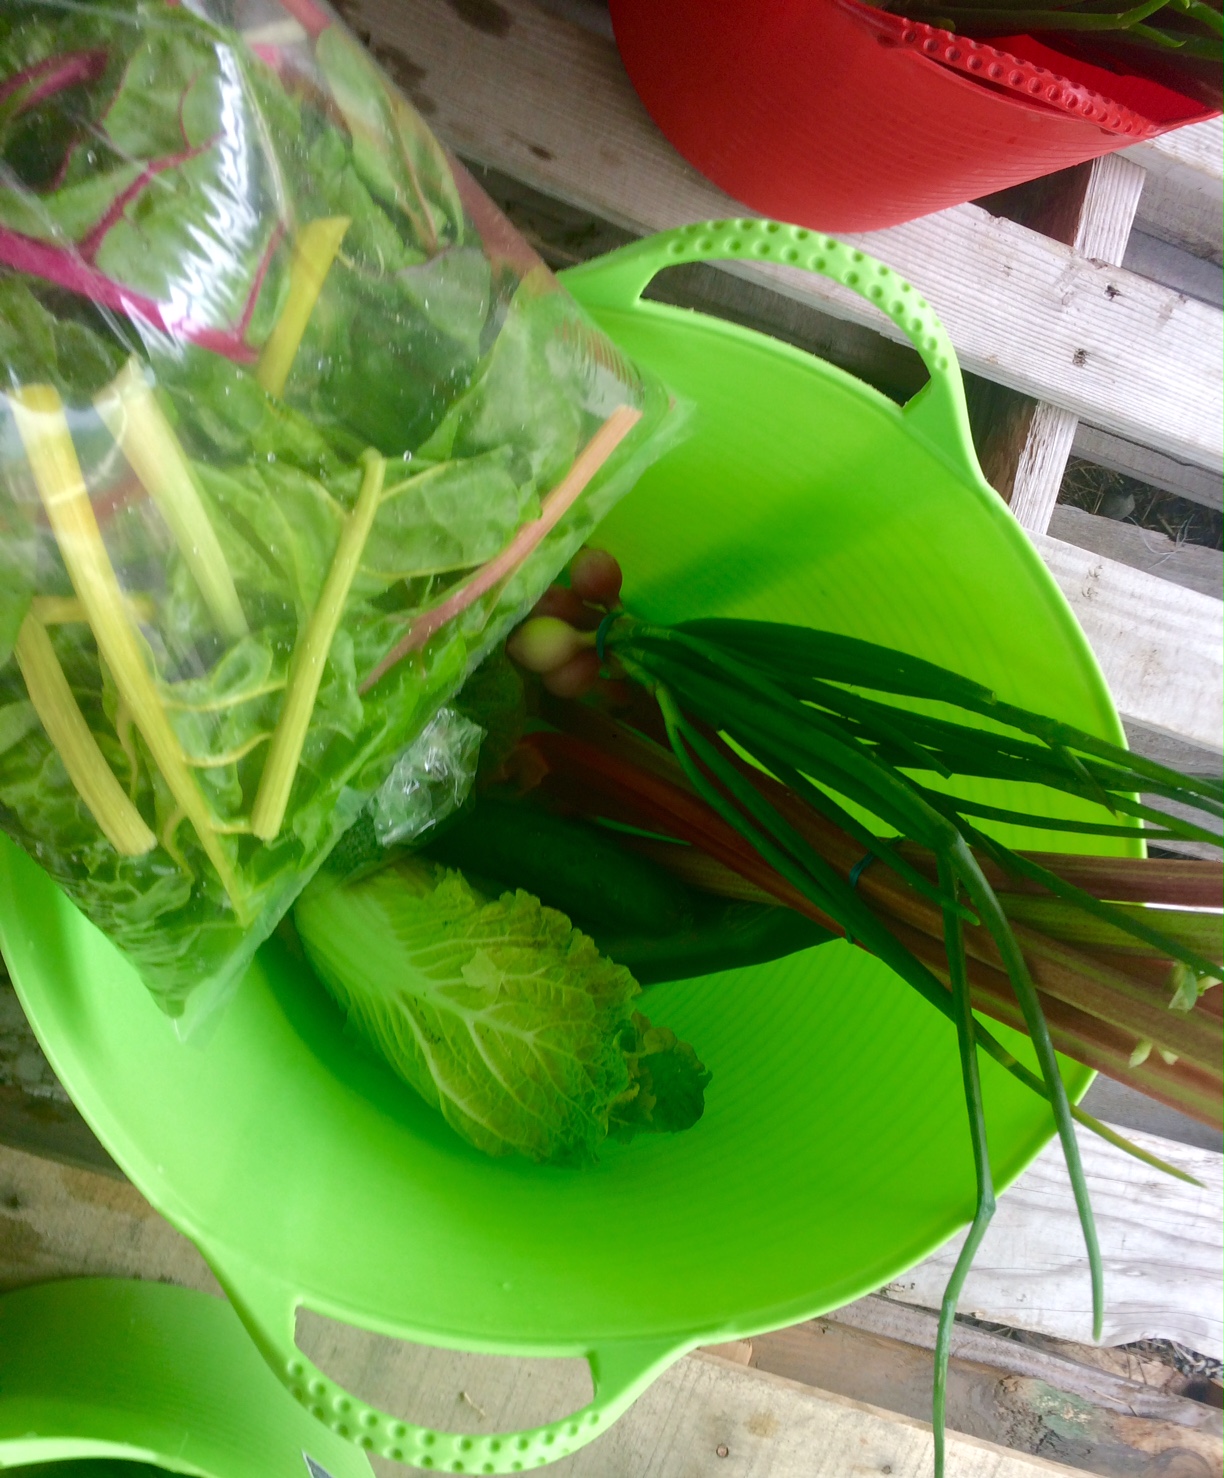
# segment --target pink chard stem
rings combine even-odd
[[[539,518],[522,526],[504,549],[438,605],[416,616],[404,638],[381,660],[359,688],[364,692],[406,655],[421,648],[441,628],[505,578],[513,573],[556,525],[642,415],[639,409],[624,405],[611,414],[582,451],[565,477],[545,498]]]
[[[334,23],[332,16],[311,0],[281,0],[281,7],[301,25],[312,39],[316,38],[325,30]]]
[[[143,319],[159,332],[176,335],[237,362],[251,364],[257,357],[257,353],[243,342],[240,332],[197,323],[187,318],[170,318],[164,308],[154,300],[115,281],[86,262],[73,249],[42,242],[0,226],[0,264],[22,273],[37,277],[85,297],[98,305],[134,319]]]
[[[108,61],[108,53],[100,48],[47,59],[10,77],[0,87],[0,108],[16,97],[15,116],[74,85],[97,80],[105,71]]]

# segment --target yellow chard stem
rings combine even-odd
[[[175,800],[193,825],[202,846],[243,922],[242,895],[229,860],[215,833],[212,817],[192,774],[150,676],[135,626],[100,534],[59,395],[51,385],[32,385],[9,393],[9,400],[40,497],[75,592],[83,605],[101,657]]]
[[[88,618],[84,605],[76,596],[33,596],[30,609],[33,615],[45,626],[68,624],[87,624]],[[126,600],[133,615],[138,622],[151,621],[155,613],[154,603],[148,596],[127,596]]]
[[[219,630],[232,641],[247,635],[248,628],[228,564],[200,496],[188,459],[146,378],[140,361],[133,356],[112,383],[95,398],[95,407],[135,473],[164,518]]]
[[[381,498],[386,468],[385,460],[371,450],[364,453],[365,472],[355,506],[345,522],[319,601],[296,645],[293,655],[285,699],[265,762],[251,817],[253,834],[266,841],[276,837],[282,825],[319,688],[325,664]]]
[[[13,650],[32,704],[75,789],[112,847],[123,856],[140,856],[155,846],[156,838],[113,774],[78,706],[44,626],[32,615],[26,614]]]
[[[256,371],[256,380],[268,394],[279,397],[283,392],[304,334],[325,280],[351,221],[348,217],[316,219],[303,227],[294,244],[289,275],[289,285],[285,303],[262,352]]]

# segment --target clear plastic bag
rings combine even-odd
[[[484,730],[456,710],[443,706],[397,760],[391,772],[369,804],[375,838],[381,847],[388,848],[414,841],[460,809],[471,792]]]
[[[113,0],[97,4],[12,0],[0,19],[0,823],[131,958],[165,1011],[195,1010],[241,970],[410,743],[548,583],[658,448],[668,399],[598,333],[332,14],[309,0]]]

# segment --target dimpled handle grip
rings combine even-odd
[[[689,1343],[661,1342],[610,1343],[585,1353],[592,1373],[593,1400],[582,1409],[553,1423],[524,1431],[456,1435],[412,1424],[359,1400],[326,1375],[298,1350],[295,1341],[296,1310],[303,1300],[257,1270],[214,1267],[214,1271],[264,1359],[296,1400],[333,1432],[369,1452],[423,1469],[465,1474],[508,1474],[533,1470],[575,1452],[609,1427],[667,1366],[691,1347]]]
[[[903,409],[912,432],[975,483],[983,483],[969,427],[960,370],[951,341],[934,310],[909,282],[869,254],[813,230],[764,219],[738,219],[697,223],[651,236],[561,273],[561,280],[590,308],[632,309],[654,276],[665,267],[698,261],[731,260],[758,261],[804,269],[847,287],[888,317],[915,347],[931,378]]]

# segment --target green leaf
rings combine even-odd
[[[121,83],[106,114],[101,148],[109,147],[113,160],[157,166],[157,176],[106,229],[93,259],[100,270],[163,303],[180,297],[184,282],[197,282],[193,315],[204,309],[208,322],[225,326],[240,319],[277,223],[275,179],[247,98],[237,51],[222,44],[210,26],[186,14],[179,22],[142,27]],[[81,228],[64,225],[68,236],[77,240]]]
[[[224,471],[202,462],[195,464],[204,500],[245,608],[264,606],[264,620],[305,619],[317,602],[343,525],[345,506],[325,483],[297,469],[275,463],[253,464]],[[343,492],[353,494],[360,476],[355,469],[345,477]]]
[[[342,28],[333,26],[324,31],[316,44],[316,59],[352,133],[355,166],[372,194],[401,213],[409,223],[418,242],[431,256],[441,245],[460,239],[465,225],[464,213],[446,156],[413,109],[387,83],[366,52]]]
[[[704,1113],[704,1091],[711,1078],[691,1045],[680,1040],[670,1029],[653,1026],[642,1014],[635,1011],[621,1044],[630,1068],[631,1080],[629,1092],[611,1106],[609,1134],[624,1141],[641,1132],[680,1132],[693,1126]]]
[[[626,1107],[624,1124],[660,1130],[685,1127],[698,1116],[706,1074],[670,1033],[655,1032],[630,1007],[640,989],[628,971],[606,959],[566,918],[521,891],[487,901],[457,873],[411,858],[346,884],[324,875],[303,894],[294,913],[297,929],[313,966],[366,1042],[468,1141],[490,1155],[517,1153],[538,1161],[565,1164],[590,1163],[608,1133],[613,1104],[643,1099],[635,1119]]]
[[[425,468],[404,478],[387,486],[361,562],[364,578],[355,588],[381,591],[395,582],[471,569],[497,555],[526,518],[538,515],[538,503],[529,488],[517,483],[510,473],[510,450],[503,447],[482,455]]]
[[[476,772],[477,783],[487,780],[499,769],[522,737],[526,721],[526,693],[520,669],[499,649],[476,668],[453,701],[453,707],[484,731]]]
[[[567,348],[565,329],[579,335],[583,327],[568,299],[525,279],[512,300],[498,336],[468,390],[456,402],[420,450],[421,455],[441,460],[478,455],[503,447],[515,448],[518,458],[513,474],[543,490],[555,483],[571,464],[581,443],[595,428],[597,418],[584,419],[582,408],[588,386],[579,386],[572,336]],[[588,358],[584,366],[588,380],[593,372]]]
[[[490,310],[491,292],[488,263],[476,248],[451,248],[432,261],[392,271],[339,258],[331,267],[304,335],[285,390],[285,398],[324,426],[339,423],[390,458],[418,445],[432,432],[475,372]]]
[[[55,315],[45,307],[27,281],[16,276],[0,275],[0,361],[9,383],[21,385],[49,380],[67,401],[84,400],[109,382],[124,362],[122,345],[71,317]]]
[[[362,440],[333,426],[320,427],[301,412],[268,395],[250,372],[229,360],[190,345],[179,345],[177,355],[163,357],[157,365],[158,379],[168,401],[167,414],[178,421],[180,433],[193,453],[227,463],[255,459],[283,463],[317,475],[334,475],[360,454],[364,447]]]

